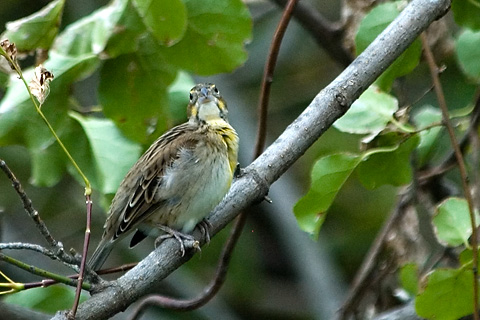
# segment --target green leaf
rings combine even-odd
[[[50,144],[47,148],[35,147],[30,149],[30,154],[32,158],[32,178],[30,182],[34,185],[50,187],[58,183],[66,172],[65,159],[65,155],[56,142]]]
[[[180,71],[177,75],[176,79],[170,86],[168,90],[169,110],[172,125],[168,125],[171,127],[176,123],[185,121],[186,117],[186,107],[189,102],[189,97],[188,93],[195,84],[193,78],[188,74],[184,72]]]
[[[437,269],[428,276],[426,284],[416,298],[415,303],[415,308],[418,315],[423,318],[441,320],[455,320],[472,313],[473,309],[473,271],[469,268],[461,268],[459,269]]]
[[[420,142],[417,148],[417,156],[418,166],[421,167],[425,165],[431,158],[433,154],[438,148],[438,139],[443,128],[442,126],[437,126],[439,127],[434,127],[427,130],[424,130],[419,133],[420,138]],[[429,105],[422,107],[420,111],[414,116],[414,121],[418,129],[424,128],[435,123],[439,123],[442,119],[442,115],[439,109]]]
[[[62,15],[65,0],[57,0],[51,2],[41,10],[31,15],[13,22],[6,23],[6,32],[1,35],[1,39],[7,38],[17,46],[17,50],[21,52],[34,50],[38,48],[49,49],[58,32]]]
[[[105,115],[113,120],[116,124],[129,139],[143,143],[151,142],[162,132],[167,129],[168,120],[168,101],[167,88],[175,78],[176,72],[168,64],[157,49],[157,45],[150,37],[143,39],[142,51],[133,54],[123,55],[105,62],[100,72],[100,82],[98,91],[99,99]]]
[[[367,189],[374,189],[387,184],[395,186],[400,186],[410,183],[412,178],[412,169],[410,163],[410,156],[412,152],[418,144],[419,138],[415,135],[399,145],[388,148],[380,148],[368,151],[369,155],[358,165],[357,174],[360,181]]]
[[[298,201],[294,207],[294,212],[298,223],[301,229],[310,234],[312,237],[317,238],[322,224],[326,217],[326,213],[340,189],[357,166],[362,158],[358,155],[348,154],[333,154],[319,159],[315,164],[312,170],[311,177],[311,187],[307,194]]]
[[[472,267],[473,259],[473,250],[470,248],[466,248],[460,253],[459,257],[459,261],[462,266],[467,266],[465,265],[470,264]],[[480,252],[477,253],[480,255]]]
[[[110,193],[115,193],[124,176],[139,157],[141,152],[141,146],[128,140],[123,136],[115,125],[110,120],[106,119],[88,118],[72,112],[70,116],[79,122],[83,128],[89,142],[95,167],[100,185],[101,192],[105,194]]]
[[[69,288],[57,285],[44,288],[37,288],[25,290],[12,294],[6,296],[4,300],[7,303],[18,305],[27,308],[54,314],[59,310],[67,309],[70,308],[75,295],[75,292],[73,288]],[[87,300],[88,298],[86,294],[82,294],[80,301],[82,302]]]
[[[402,286],[410,295],[414,296],[416,295],[418,291],[418,287],[419,269],[417,265],[413,263],[409,263],[404,265],[403,265],[400,270],[400,275],[399,273],[400,281]]]
[[[17,77],[12,75],[10,78],[10,85],[5,95],[0,103],[0,143],[7,144],[21,143],[26,144],[24,138],[27,131],[22,129],[26,128],[36,133],[32,134],[31,138],[35,139],[39,137],[39,132],[45,131],[50,138],[51,135],[40,117],[36,112],[24,84]],[[65,111],[68,105],[67,91],[68,87],[72,82],[90,74],[95,70],[98,65],[99,60],[96,56],[86,55],[76,57],[72,57],[60,55],[52,50],[49,57],[44,64],[47,69],[53,72],[55,77],[50,86],[51,89],[50,94],[43,107],[43,111],[51,122],[52,117],[58,118],[62,115],[59,111],[59,108]],[[22,72],[27,82],[33,77],[33,69],[28,69]],[[66,117],[66,113],[63,113],[63,117]],[[27,122],[29,125],[25,126]]]
[[[355,39],[357,56],[364,51],[371,42],[398,16],[401,10],[400,6],[404,5],[404,2],[399,1],[395,2],[388,2],[377,6],[368,13],[361,22]],[[390,91],[392,85],[394,80],[399,77],[410,73],[419,63],[421,52],[421,42],[417,40],[388,68],[382,74],[375,82],[379,87],[385,91]]]
[[[107,58],[115,58],[122,54],[133,53],[139,49],[139,39],[148,32],[137,11],[134,7],[131,1],[122,0],[124,4],[119,10],[120,14],[116,17],[115,21],[114,32],[110,34],[103,52],[101,53]]]
[[[111,36],[118,32],[116,24],[120,19],[125,11],[128,11],[129,0],[114,0],[109,5],[99,9],[87,16],[67,26],[63,32],[56,39],[53,47],[55,51],[63,55],[72,56],[93,54],[97,55],[102,54]],[[134,43],[130,42],[130,47],[135,48]]]
[[[37,113],[23,83],[17,77],[12,76],[10,86],[0,104],[0,143],[4,145],[11,144],[21,144],[27,146],[32,157],[32,183],[39,186],[51,186],[57,183],[65,173],[67,159],[43,121]],[[51,93],[41,109],[62,140],[66,138],[71,122],[67,116],[67,111],[69,106],[68,97],[68,88],[73,81],[91,73],[98,64],[98,57],[89,55],[73,57],[60,55],[52,50],[49,58],[45,63],[46,68],[54,72],[55,77],[51,84]],[[24,76],[28,82],[33,74],[33,70],[29,69],[24,72]],[[77,136],[77,140],[81,138]]]
[[[453,14],[455,22],[459,25],[473,30],[480,30],[480,0],[453,0],[451,9],[452,9]]]
[[[457,40],[455,46],[456,46],[457,58],[462,69],[465,74],[470,77],[475,79],[476,81],[480,81],[480,59],[478,59],[478,54],[480,46],[480,32],[474,32],[470,30],[464,30],[460,35]]]
[[[186,8],[181,0],[164,0],[160,1],[154,0],[133,0],[133,3],[149,32],[162,44],[170,46],[178,42],[184,34],[187,26],[186,13]]]
[[[468,205],[465,199],[451,197],[447,199],[437,206],[433,221],[436,236],[440,242],[446,245],[454,247],[464,244],[468,247],[468,240],[472,232]],[[475,213],[476,216],[477,226],[479,221],[478,213]]]
[[[393,114],[398,110],[398,101],[393,96],[381,91],[375,86],[371,86],[354,102],[344,116],[337,120],[333,125],[339,130],[343,132],[358,134],[377,133],[383,130],[393,118]]]
[[[186,32],[180,42],[168,48],[166,59],[182,69],[188,70],[200,75],[209,75],[224,72],[230,72],[243,63],[247,57],[247,53],[244,48],[244,44],[251,38],[252,22],[248,8],[242,0],[205,0],[201,1],[191,0],[184,0],[187,8],[188,24]]]

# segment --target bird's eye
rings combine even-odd
[[[219,92],[218,88],[214,86],[213,89],[214,93],[216,94],[220,93]]]
[[[193,99],[193,95],[191,92],[189,97],[190,99],[191,102]]]

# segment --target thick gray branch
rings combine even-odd
[[[344,114],[352,103],[416,38],[424,30],[435,20],[444,15],[449,10],[450,0],[415,0],[410,3],[396,20],[346,69],[328,86],[319,93],[305,110],[258,159],[246,168],[245,174],[234,182],[230,191],[222,202],[215,210],[210,219],[213,226],[211,234],[215,234],[227,225],[241,210],[262,199],[272,184],[331,126],[333,122]],[[117,280],[112,285],[79,306],[76,319],[106,319],[123,310],[140,297],[146,294],[152,285],[163,279],[189,259],[191,256],[179,257],[178,243],[173,240],[167,240],[136,267]],[[54,319],[65,319],[64,314],[57,314]]]

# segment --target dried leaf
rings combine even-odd
[[[5,40],[0,41],[0,45],[7,55],[5,57],[9,63],[10,67],[14,70],[16,70],[15,65],[18,69],[17,56],[17,49],[14,43],[9,43],[11,42],[7,39],[3,39]]]
[[[35,68],[34,76],[30,82],[29,85],[32,94],[36,97],[40,104],[43,104],[47,97],[50,91],[50,87],[49,85],[50,81],[54,79],[53,73],[44,68],[43,65],[40,65]]]

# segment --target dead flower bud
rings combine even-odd
[[[32,94],[36,97],[40,104],[43,104],[47,97],[50,91],[49,83],[54,77],[53,73],[49,71],[40,64],[40,65],[36,67],[34,72],[34,76],[30,82],[29,85]]]
[[[9,39],[5,39],[0,41],[0,46],[6,54],[5,58],[7,58],[8,61],[10,66],[14,71],[15,69],[15,64],[18,68],[17,59],[17,49],[14,43],[10,43]],[[8,60],[9,57],[10,60]]]

